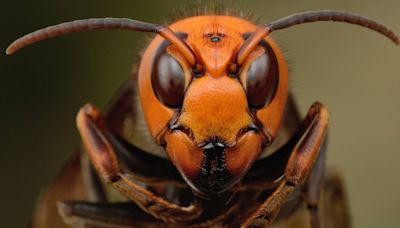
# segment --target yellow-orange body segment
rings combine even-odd
[[[245,93],[240,83],[236,80],[225,75],[219,78],[209,77],[202,77],[193,81],[188,89],[182,109],[180,118],[178,123],[192,130],[196,144],[200,144],[212,137],[219,137],[225,140],[228,145],[234,145],[236,142],[236,137],[239,130],[246,127],[251,124],[252,120],[248,114],[248,110]]]
[[[150,133],[157,143],[164,145],[168,156],[186,181],[194,190],[200,192],[206,191],[210,188],[207,183],[199,181],[199,178],[204,180],[220,176],[214,172],[227,172],[225,180],[212,187],[214,191],[219,192],[224,191],[238,182],[260,156],[264,146],[271,143],[275,138],[281,122],[288,92],[287,71],[284,59],[276,44],[268,37],[264,39],[271,47],[277,59],[279,75],[277,75],[278,86],[271,102],[258,109],[252,109],[249,105],[246,90],[246,84],[247,72],[253,61],[266,52],[261,46],[256,47],[240,67],[239,73],[236,77],[230,74],[229,67],[235,64],[238,51],[245,40],[245,35],[254,31],[257,26],[246,20],[230,16],[196,16],[179,21],[169,26],[176,33],[181,33],[185,34],[184,40],[194,53],[197,63],[202,65],[203,72],[199,75],[192,74],[191,70],[193,66],[176,47],[170,45],[165,51],[179,62],[185,75],[185,92],[181,107],[174,109],[166,106],[156,97],[152,83],[152,71],[156,65],[161,45],[164,39],[158,35],[150,44],[143,56],[139,69],[139,92],[142,106]],[[209,168],[218,164],[212,159],[216,159],[224,164],[218,168]],[[226,147],[222,153],[216,149],[216,145]],[[213,148],[212,152],[206,150],[206,145]]]
[[[194,50],[196,55],[204,65],[208,74],[207,76],[218,77],[226,76],[226,69],[228,64],[233,61],[240,45],[244,43],[243,34],[252,32],[258,27],[245,19],[231,16],[213,16],[199,16],[187,18],[176,22],[169,26],[175,32],[183,32],[187,34],[186,43]],[[151,70],[157,48],[164,39],[157,35],[147,48],[142,59],[139,70],[139,83],[140,97],[146,119],[150,132],[153,137],[158,138],[163,129],[167,126],[173,115],[174,111],[165,106],[158,100],[154,94],[151,82]],[[275,53],[278,60],[279,68],[279,84],[275,98],[270,105],[257,111],[257,118],[264,126],[272,138],[275,137],[280,125],[288,91],[287,69],[283,55],[275,43],[271,38],[267,37],[265,39],[272,48]],[[218,36],[223,34],[222,42],[212,43],[209,38],[210,34]],[[216,118],[212,110],[208,110],[203,113],[205,118]],[[203,88],[205,92],[208,88],[208,86],[205,82]],[[186,65],[189,69],[192,66]],[[243,122],[246,122],[245,117]]]

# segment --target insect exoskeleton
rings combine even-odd
[[[260,155],[264,147],[272,142],[280,124],[288,89],[286,64],[278,47],[269,37],[261,42],[235,71],[231,72],[232,65],[236,65],[237,52],[245,40],[249,38],[250,32],[256,30],[257,26],[244,19],[230,16],[199,16],[185,19],[172,24],[170,28],[179,34],[196,56],[196,64],[201,64],[202,71],[198,72],[170,42],[158,36],[152,41],[144,53],[139,69],[139,87],[141,102],[148,126],[152,136],[165,147],[169,157],[192,188],[202,194],[220,193],[236,184]]]
[[[288,75],[286,63],[276,43],[268,36],[271,32],[299,24],[318,21],[340,21],[363,26],[380,33],[399,45],[399,37],[387,27],[373,20],[357,15],[340,11],[325,10],[294,14],[265,25],[256,25],[241,17],[213,14],[190,17],[177,21],[169,26],[153,24],[124,18],[107,18],[79,20],[48,27],[27,35],[17,40],[8,47],[7,54],[11,54],[19,49],[38,41],[68,33],[98,29],[116,29],[157,33],[144,52],[137,72],[138,86],[141,108],[135,103],[135,83],[129,81],[121,90],[104,116],[91,104],[86,105],[78,112],[77,125],[85,150],[80,150],[40,201],[32,223],[37,227],[53,227],[61,222],[60,218],[51,216],[57,201],[65,222],[73,226],[104,227],[146,227],[163,223],[181,226],[220,227],[258,227],[271,225],[277,217],[291,217],[304,203],[309,214],[312,227],[317,228],[324,224],[332,224],[336,227],[349,227],[349,222],[343,187],[339,176],[335,174],[325,174],[325,145],[329,116],[327,108],[317,101],[311,107],[302,123],[299,118],[296,106],[288,92]],[[116,203],[110,202],[105,193],[107,188],[100,183],[100,179],[132,202]],[[320,220],[320,192],[328,193],[324,196],[325,204],[336,207],[331,216]],[[132,140],[128,135],[140,134],[132,124],[144,121],[146,125],[145,143]],[[67,185],[75,186],[79,193],[73,194],[65,189]],[[280,141],[279,145],[272,152],[264,149]],[[97,202],[69,201],[75,199],[93,199]],[[136,110],[142,110],[144,115],[137,115]],[[278,129],[285,135],[279,139]],[[150,147],[165,149],[153,151]]]

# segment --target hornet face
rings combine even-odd
[[[139,87],[143,109],[150,132],[158,143],[164,146],[168,156],[192,190],[198,194],[204,196],[222,193],[237,184],[259,157],[265,146],[270,144],[275,136],[281,120],[284,102],[275,101],[287,98],[286,70],[279,51],[271,40],[266,39],[258,44],[242,64],[238,65],[235,59],[241,46],[249,37],[256,27],[245,20],[228,16],[209,17],[202,16],[191,19],[191,26],[187,25],[190,21],[184,20],[170,26],[195,53],[196,59],[201,63],[192,68],[180,51],[173,45],[160,37],[156,37],[145,52],[139,71]],[[217,20],[221,17],[225,20]]]
[[[231,187],[250,167],[262,150],[262,136],[258,134],[258,129],[253,121],[249,112],[246,95],[239,81],[225,75],[217,78],[208,75],[197,79],[192,82],[186,93],[180,115],[171,127],[171,135],[166,140],[168,154],[189,185],[198,192],[207,193],[219,193]],[[178,144],[185,142],[189,147],[179,150]]]

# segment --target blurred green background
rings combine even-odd
[[[291,70],[291,88],[304,113],[316,99],[325,103],[331,111],[331,125],[328,164],[340,169],[345,176],[354,227],[400,227],[399,209],[400,205],[400,117],[400,49],[383,37],[366,29],[349,25],[332,23],[317,23],[312,25],[304,25],[278,32],[274,36],[287,54]],[[128,77],[134,54],[142,49],[143,34],[115,31],[96,31],[67,36],[42,42],[25,49],[10,57],[0,53],[0,108],[0,146],[1,200],[0,227],[25,227],[40,189],[51,180],[79,143],[79,138],[75,126],[75,115],[82,105],[89,101],[102,108],[121,84]],[[23,34],[48,25],[81,18],[110,16],[117,17],[127,17],[152,22],[163,22],[173,9],[185,5],[188,1],[179,0],[171,1],[93,1],[38,1],[3,1],[0,25],[0,50],[5,50],[7,45]],[[400,33],[400,2],[396,0],[332,0],[326,1],[248,0],[240,4],[262,16],[262,21],[267,22],[300,11],[316,9],[337,9],[355,12],[381,21]]]

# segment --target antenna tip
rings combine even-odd
[[[15,51],[15,49],[10,46],[6,49],[6,53],[5,51],[6,55],[12,55]]]

